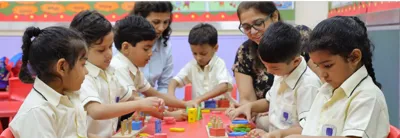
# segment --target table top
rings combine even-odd
[[[0,101],[0,117],[11,117],[15,115],[18,111],[23,102],[21,101],[13,101],[9,100],[11,101]]]
[[[223,112],[219,114],[205,113],[202,114],[202,119],[196,122],[192,123],[188,123],[187,121],[177,122],[174,124],[168,124],[162,123],[162,133],[166,133],[168,137],[173,138],[208,138],[206,127],[209,121],[211,116],[216,115],[214,116],[220,117],[223,122],[225,127],[226,125],[231,123],[230,119],[229,119]],[[144,133],[147,133],[151,135],[154,135],[155,129],[154,119],[152,119],[147,123],[147,127],[144,131]],[[185,128],[185,132],[171,132],[169,129],[172,128]]]

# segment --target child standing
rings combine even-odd
[[[359,18],[355,17],[336,16],[325,20],[317,25],[311,34],[310,39],[310,43],[307,48],[310,54],[310,58],[314,61],[319,68],[321,75],[327,83],[320,88],[311,108],[306,123],[302,132],[302,136],[296,135],[290,137],[295,138],[317,137],[320,138],[330,136],[360,138],[386,138],[389,133],[389,118],[387,106],[384,95],[380,89],[381,85],[376,80],[374,70],[372,66],[372,52],[373,46],[368,38],[366,26]]]
[[[74,92],[80,89],[85,75],[87,71],[84,66],[87,58],[86,54],[87,47],[85,42],[77,32],[63,27],[49,27],[42,30],[34,27],[30,27],[25,30],[23,37],[23,43],[22,47],[23,55],[22,59],[23,63],[19,77],[24,83],[34,83],[33,88],[22,104],[17,114],[10,124],[10,128],[15,138],[38,137],[50,137],[54,138],[69,137],[79,137],[77,138],[87,137],[86,114],[79,101],[79,95]],[[31,66],[37,77],[34,79],[28,69],[28,64]]]
[[[266,95],[266,99],[262,99],[242,106],[228,113],[232,120],[240,114],[245,114],[248,120],[251,118],[251,112],[255,112],[257,113],[269,111],[269,134],[260,129],[254,129],[248,134],[259,136],[263,135],[269,138],[284,137],[293,134],[299,134],[304,124],[313,100],[321,83],[317,75],[308,67],[306,62],[301,55],[301,48],[300,33],[291,25],[282,22],[278,22],[272,24],[264,34],[260,42],[258,52],[259,56],[261,59],[268,72],[275,75],[275,78],[272,87]]]
[[[220,58],[216,54],[218,47],[218,34],[216,29],[212,25],[205,23],[200,23],[191,29],[189,36],[189,41],[192,53],[195,59],[186,64],[180,71],[171,81],[168,87],[168,93],[173,96],[175,96],[175,91],[176,87],[183,87],[187,84],[191,83],[192,87],[192,102],[197,105],[209,99],[217,97],[217,98],[221,98],[220,94],[221,95],[225,95],[226,98],[232,100],[231,95],[227,92],[232,90],[232,78],[226,68],[225,62]]]
[[[144,18],[136,15],[132,15],[124,18],[116,22],[115,29],[115,33],[114,40],[115,46],[119,51],[113,58],[111,61],[111,66],[115,68],[116,70],[115,74],[118,80],[122,85],[131,89],[135,92],[140,92],[147,96],[154,96],[163,99],[168,106],[182,108],[195,106],[193,105],[189,105],[189,103],[179,100],[166,94],[161,93],[152,88],[145,78],[142,72],[137,68],[145,66],[148,62],[152,54],[152,47],[155,41],[156,37],[156,33],[154,29],[150,23]],[[187,115],[183,111],[179,111],[177,114],[181,116],[179,118],[185,119]],[[168,116],[169,112],[165,112],[158,118],[162,118],[162,116]],[[177,115],[175,111],[175,116]]]
[[[70,27],[80,32],[88,45],[88,60],[85,66],[88,72],[80,90],[80,98],[83,105],[89,116],[88,119],[88,132],[103,137],[111,137],[114,132],[116,131],[118,123],[118,117],[134,111],[157,111],[159,106],[162,106],[163,102],[162,99],[153,97],[135,101],[131,101],[136,98],[132,95],[132,89],[121,86],[114,75],[115,70],[109,66],[112,58],[112,46],[114,34],[113,35],[111,23],[102,15],[96,11],[82,11],[75,16],[71,23]]]

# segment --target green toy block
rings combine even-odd
[[[201,120],[202,119],[202,115],[201,108],[199,107],[197,107],[197,114],[196,118],[197,116],[196,120]]]
[[[249,132],[250,130],[250,128],[233,128],[233,131],[236,132]]]

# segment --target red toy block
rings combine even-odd
[[[218,108],[229,108],[230,104],[229,100],[225,99],[220,99],[222,100],[218,100],[217,105],[218,103]]]
[[[210,113],[215,114],[221,114],[223,112],[219,111],[213,111]]]
[[[221,136],[225,136],[225,129],[223,128],[209,128],[210,136],[218,136],[216,137]]]
[[[165,133],[158,133],[154,135],[155,137],[153,138],[167,138],[167,134]]]

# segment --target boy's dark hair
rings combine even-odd
[[[136,46],[136,44],[142,41],[154,40],[156,37],[156,33],[152,25],[144,18],[140,16],[134,15],[130,15],[116,22],[115,27],[115,32],[114,39],[115,47],[119,50],[121,50],[122,44],[123,42],[127,42],[131,44],[132,46]]]
[[[70,25],[70,28],[74,29],[81,33],[83,38],[85,39],[89,47],[93,44],[100,40],[99,44],[102,43],[104,37],[112,31],[112,26],[111,24],[103,15],[96,11],[92,11],[86,10],[87,11],[82,11],[75,16],[72,21]]]
[[[164,46],[167,46],[167,42],[169,39],[172,32],[172,30],[170,26],[172,22],[172,12],[174,7],[170,1],[153,1],[149,2],[145,1],[139,1],[141,2],[136,2],[134,8],[131,12],[130,14],[133,15],[139,15],[145,18],[152,12],[160,13],[164,13],[167,12],[171,13],[171,17],[169,22],[169,26],[165,29],[161,36],[164,40]]]
[[[28,64],[30,65],[34,72],[43,82],[47,83],[54,80],[55,78],[60,77],[53,73],[53,67],[59,59],[64,58],[68,63],[71,70],[79,59],[79,58],[84,56],[87,50],[87,46],[85,41],[78,32],[67,28],[61,27],[49,27],[42,30],[38,28],[34,27],[30,27],[26,29],[22,38],[23,42],[22,49],[23,53],[22,60],[22,66],[19,75],[20,80],[26,83],[33,83],[34,81],[33,77],[28,69]],[[33,41],[31,39],[34,37]]]
[[[237,15],[240,20],[240,14],[247,10],[252,9],[254,9],[261,13],[266,15],[270,15],[272,18],[272,14],[276,11],[280,12],[277,10],[275,3],[271,1],[244,1],[246,2],[241,2],[238,7],[237,11]],[[280,13],[278,13],[278,21],[281,21]]]
[[[200,23],[192,28],[190,31],[188,41],[190,45],[200,45],[207,44],[211,46],[216,46],[216,45],[218,42],[218,33],[215,27],[207,23]]]
[[[365,24],[358,17],[336,16],[331,18],[324,20],[317,25],[312,32],[310,38],[310,42],[306,49],[309,52],[313,52],[321,50],[325,50],[329,52],[334,55],[338,55],[346,59],[350,58],[349,56],[354,49],[359,49],[362,53],[362,57],[361,61],[365,66],[367,70],[369,75],[377,86],[381,89],[381,85],[376,79],[372,63],[372,53],[374,46],[371,42],[368,37],[367,30]]]
[[[261,58],[264,62],[273,63],[283,63],[281,62],[287,63],[293,59],[297,56],[299,56],[301,52],[301,43],[300,41],[301,37],[299,31],[292,26],[292,25],[281,22],[278,22],[271,24],[267,30],[264,34],[263,37],[260,42],[258,51]]]

